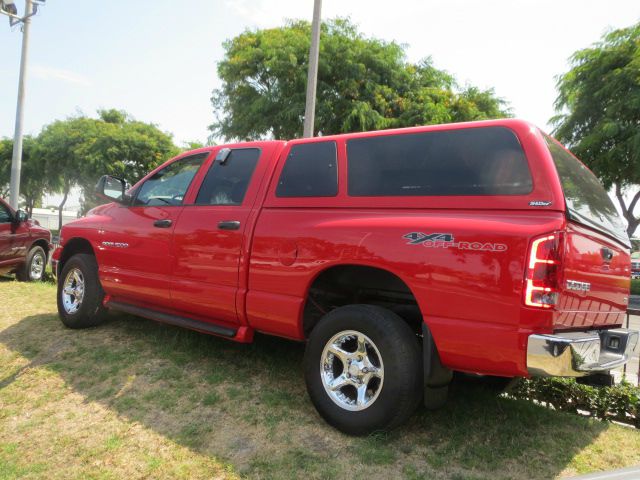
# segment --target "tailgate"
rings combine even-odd
[[[630,286],[630,257],[629,250],[603,235],[573,222],[567,222],[561,286],[557,307],[554,317],[554,328],[559,329],[578,329],[620,326],[624,321]]]

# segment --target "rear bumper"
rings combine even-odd
[[[577,377],[610,370],[626,364],[637,347],[639,335],[638,331],[625,329],[611,329],[598,331],[549,334],[535,334],[529,336],[527,350],[527,368],[530,376],[546,376]]]

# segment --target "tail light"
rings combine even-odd
[[[563,237],[561,233],[557,232],[533,240],[530,247],[525,278],[524,303],[528,306],[542,308],[551,308],[557,304],[559,290],[562,254],[562,241]]]

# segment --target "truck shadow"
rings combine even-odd
[[[453,386],[448,404],[434,413],[421,408],[408,424],[390,433],[361,438],[348,437],[332,429],[317,415],[306,394],[302,372],[303,344],[259,335],[252,345],[243,345],[125,315],[112,316],[105,325],[92,329],[75,331],[64,328],[53,313],[24,317],[0,333],[0,343],[26,359],[23,366],[0,379],[0,389],[8,388],[31,370],[44,369],[60,377],[66,385],[84,398],[85,403],[96,402],[128,421],[133,421],[197,452],[229,463],[239,472],[250,477],[272,478],[285,466],[298,465],[309,478],[334,476],[356,464],[361,475],[376,478],[433,478],[552,478],[563,472],[574,457],[610,427],[603,423],[543,408],[528,402],[502,398],[476,382],[458,382]]]

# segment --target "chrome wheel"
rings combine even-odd
[[[29,271],[29,275],[31,280],[41,280],[45,267],[45,259],[43,255],[40,251],[37,251],[32,258]]]
[[[85,282],[82,272],[77,268],[72,268],[67,274],[64,280],[62,292],[62,301],[64,309],[68,314],[75,314],[81,306],[84,295],[85,287]]]
[[[384,368],[381,355],[377,347],[369,337],[355,330],[348,330],[337,333],[327,342],[321,356],[320,367],[320,372],[323,385],[327,393],[333,402],[344,409],[352,411],[364,410],[372,405],[378,397],[383,385],[384,375]]]

